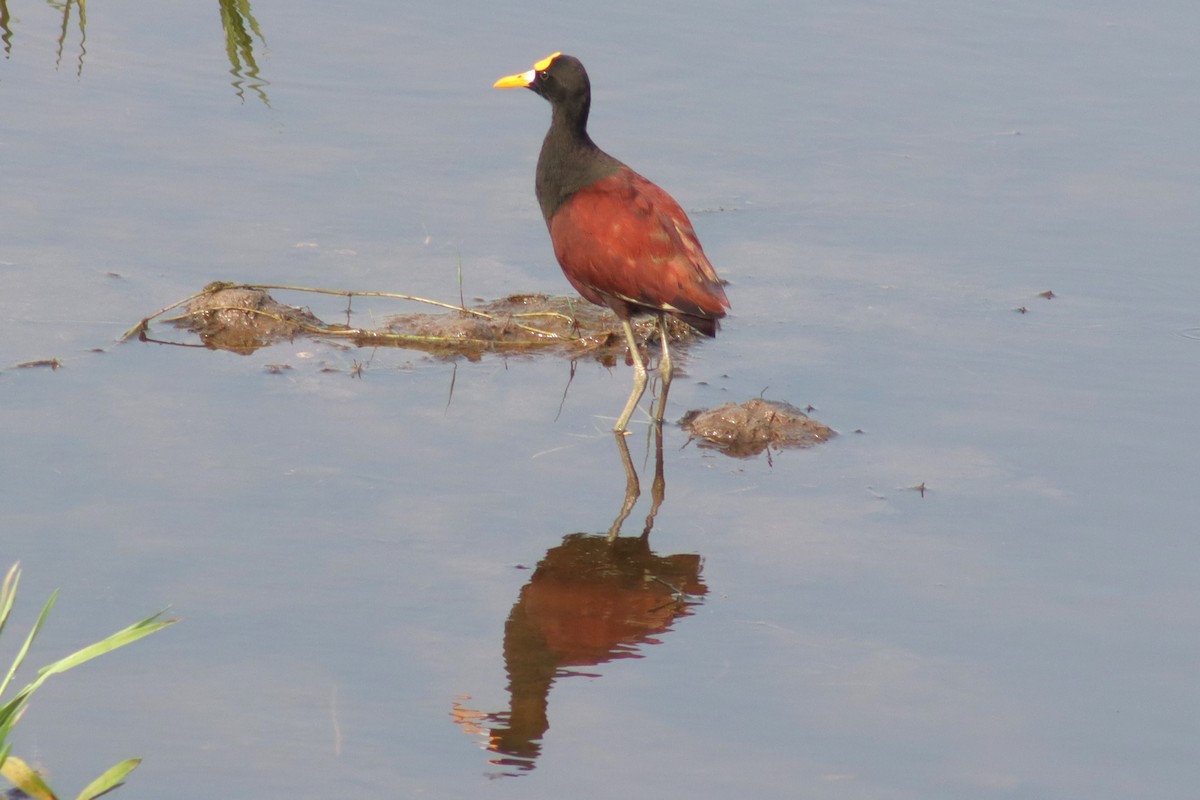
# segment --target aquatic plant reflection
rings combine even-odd
[[[645,647],[661,643],[660,636],[671,630],[678,619],[688,616],[707,588],[701,579],[702,557],[696,554],[657,555],[650,547],[649,532],[663,496],[661,423],[655,424],[656,456],[654,500],[644,529],[640,536],[621,537],[618,530],[640,494],[624,436],[617,436],[618,449],[626,472],[626,495],[620,513],[609,532],[601,534],[571,533],[544,554],[506,620],[503,651],[510,701],[508,710],[486,713],[455,702],[451,716],[466,732],[483,736],[493,764],[501,768],[503,775],[519,775],[534,769],[549,725],[549,692],[557,679],[573,675],[596,676],[585,669],[616,659],[640,658]]]
[[[0,0],[0,39],[6,59],[11,55],[11,49],[12,31],[10,25],[10,16],[7,7],[7,0]]]
[[[219,0],[221,20],[225,38],[227,56],[231,65],[230,74],[234,76],[232,83],[239,98],[245,101],[244,87],[252,90],[265,105],[271,105],[264,88],[269,83],[261,77],[254,53],[254,36],[265,46],[266,44],[261,29],[251,10],[249,0]]]
[[[249,0],[218,0],[227,56],[231,67],[229,71],[234,78],[232,84],[239,98],[244,100],[246,87],[254,92],[263,103],[269,106],[269,99],[264,89],[269,83],[261,76],[254,52],[255,37],[265,48],[266,42],[260,26],[252,12]],[[76,75],[81,77],[87,52],[87,15],[86,0],[47,0],[47,5],[61,13],[60,33],[57,40],[56,67],[61,66],[69,32],[72,25],[72,12],[76,12],[79,35],[79,51],[76,61]],[[8,0],[0,0],[0,38],[5,58],[10,58],[13,45],[12,19],[7,6]]]
[[[70,25],[71,10],[73,5],[78,5],[78,22],[80,34],[79,54],[77,58],[77,76],[81,76],[86,52],[86,0],[66,0],[66,2],[55,2],[55,0],[49,0],[49,6],[62,11],[62,20],[59,38],[57,42],[56,67],[60,67],[65,43]]]

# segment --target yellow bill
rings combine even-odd
[[[527,87],[531,85],[535,79],[537,73],[548,68],[553,61],[560,56],[562,52],[556,52],[537,62],[531,70],[525,72],[503,77],[494,83],[494,88],[512,88]]]

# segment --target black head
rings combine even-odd
[[[539,70],[535,69],[535,77],[529,88],[553,104],[567,104],[582,101],[586,106],[590,101],[590,83],[586,70],[580,61],[572,56],[559,54],[549,60],[549,64]]]
[[[548,100],[557,109],[566,113],[567,118],[585,122],[590,104],[590,83],[585,69],[577,57],[556,53],[536,63],[532,70],[502,78],[494,84],[496,88],[526,87]]]

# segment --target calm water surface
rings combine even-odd
[[[121,757],[144,757],[121,797],[297,796],[548,797],[1193,797],[1200,718],[1196,504],[1200,330],[1195,267],[1200,76],[1192,66],[1199,13],[1192,4],[984,3],[614,3],[549,12],[537,6],[252,3],[255,28],[214,3],[91,5],[86,20],[35,0],[9,0],[0,48],[0,562],[22,561],[21,623],[56,585],[64,591],[33,658],[40,664],[169,604],[184,623],[49,684],[15,734],[15,753],[43,764],[66,794]],[[628,390],[629,370],[548,358],[491,358],[456,364],[401,350],[356,351],[301,340],[246,355],[115,341],[138,319],[218,279],[409,293],[452,301],[467,297],[566,291],[532,195],[532,172],[549,109],[531,93],[492,92],[490,83],[557,49],[583,57],[595,84],[592,132],[600,144],[668,188],[687,209],[729,289],[734,312],[719,338],[691,350],[668,413],[760,395],[806,405],[843,435],[815,450],[733,461],[664,431],[665,497],[648,542],[597,548],[625,501],[625,473],[608,429]],[[629,441],[646,493],[623,528],[635,537],[649,512],[654,448],[642,424]],[[382,302],[356,305],[363,323],[406,309]],[[15,365],[54,357],[60,370]],[[331,321],[341,306],[312,304]]]

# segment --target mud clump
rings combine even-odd
[[[730,402],[714,409],[689,411],[680,421],[680,425],[704,446],[717,449],[730,456],[746,458],[757,455],[768,448],[811,447],[836,436],[836,432],[822,423],[809,417],[801,410],[785,402],[754,398],[740,405]]]
[[[176,320],[176,325],[196,333],[207,347],[247,354],[272,342],[288,340],[303,332],[319,331],[325,327],[324,323],[307,310],[279,303],[264,290],[254,287],[213,284],[186,304],[186,315]]]

